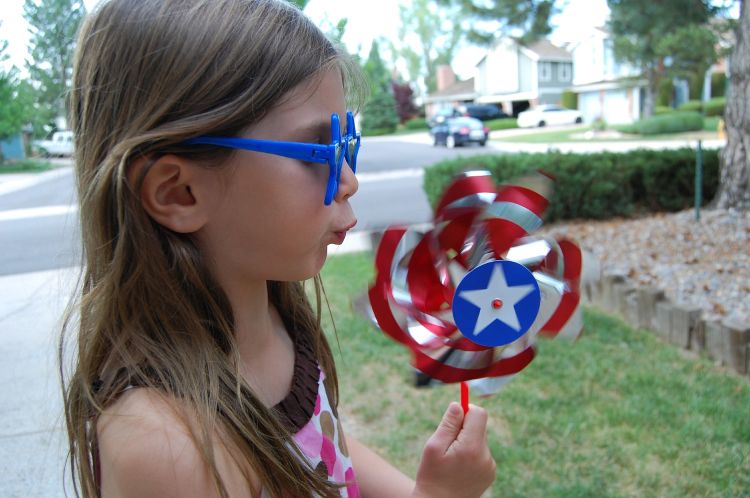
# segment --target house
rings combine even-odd
[[[618,62],[614,57],[613,40],[609,33],[604,28],[595,28],[569,46],[573,62],[573,78],[571,90],[578,96],[578,109],[582,114],[585,124],[600,120],[610,124],[632,123],[640,118],[646,81],[639,78],[640,71],[630,65]]]
[[[466,103],[473,102],[478,95],[475,90],[475,82],[474,78],[460,81],[456,80],[455,75],[450,66],[442,65],[437,67],[437,90],[425,97],[423,101],[425,105],[425,114],[429,117],[434,116],[443,110],[448,110],[453,109],[461,104]]]
[[[566,50],[553,44],[547,40],[542,40],[526,45],[512,38],[501,38],[494,43],[476,66],[475,90],[478,95],[476,103],[491,103],[502,106],[506,113],[516,115],[522,111],[539,104],[558,104],[563,91],[571,85],[573,70],[572,55]]]

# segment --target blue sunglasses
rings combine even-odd
[[[328,145],[308,143],[211,136],[201,136],[187,140],[182,144],[189,145],[208,145],[266,153],[303,161],[323,164],[328,163],[329,167],[329,174],[324,204],[329,206],[337,193],[344,159],[356,174],[356,161],[362,136],[355,129],[354,117],[352,112],[346,112],[347,130],[345,135],[341,136],[339,117],[335,112],[331,116],[331,132],[332,142]]]

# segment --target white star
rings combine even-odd
[[[494,264],[491,276],[486,289],[469,290],[459,293],[459,296],[481,309],[472,335],[477,336],[482,332],[495,320],[499,320],[506,324],[514,330],[519,331],[521,327],[514,307],[516,303],[535,290],[533,285],[508,286],[500,264]],[[493,307],[493,301],[500,300],[502,305],[498,308]]]

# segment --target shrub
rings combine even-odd
[[[574,110],[578,108],[578,98],[577,94],[569,90],[564,90],[561,95],[561,103],[562,107],[569,109],[574,109]]]
[[[652,135],[690,131],[702,130],[703,126],[703,118],[701,114],[696,112],[676,112],[674,113],[643,119],[637,122],[636,125],[639,133],[643,135]]]
[[[668,107],[672,105],[673,98],[674,94],[674,85],[671,79],[667,78],[663,78],[660,82],[657,90],[656,101],[656,106]]]
[[[404,123],[404,128],[411,130],[417,130],[428,129],[429,127],[425,118],[412,118]]]
[[[703,103],[699,100],[690,100],[678,106],[677,110],[679,111],[698,112],[702,112]]]
[[[362,136],[378,136],[392,134],[395,130],[392,128],[366,128],[361,131]]]
[[[696,152],[692,149],[685,148],[678,150],[650,151],[638,150],[625,153],[610,153],[580,154],[566,153],[489,155],[447,160],[426,169],[423,186],[430,202],[434,206],[443,190],[458,172],[477,169],[490,171],[498,184],[509,181],[530,171],[544,170],[556,178],[555,189],[546,217],[548,221],[582,218],[587,219],[606,219],[646,211],[673,211],[687,208],[693,205]],[[703,204],[714,197],[718,183],[718,151],[704,150]]]
[[[491,130],[499,130],[516,128],[518,127],[516,118],[502,118],[500,119],[489,120],[483,123],[487,127]]]
[[[637,124],[632,123],[628,124],[610,125],[609,127],[614,130],[627,134],[639,134]]]
[[[675,111],[672,107],[668,106],[664,106],[656,105],[654,111],[654,116],[668,114],[672,113]]]
[[[723,73],[712,73],[711,78],[711,95],[714,97],[721,97],[725,96],[726,89],[727,83],[727,76]]]
[[[608,126],[605,120],[604,119],[600,117],[593,121],[592,125],[591,125],[593,130],[598,131],[602,131],[606,130]]]
[[[712,116],[710,117],[704,117],[704,124],[703,128],[705,132],[706,131],[718,132],[719,127],[719,123],[721,119],[719,116]]]
[[[723,116],[726,103],[726,97],[717,97],[709,100],[704,103],[704,112],[706,116]]]

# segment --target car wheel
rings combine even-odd
[[[545,121],[541,121],[538,123],[538,127],[543,127],[547,124],[546,123]]]
[[[446,146],[449,148],[455,148],[456,144],[455,138],[451,135],[448,135],[446,138]]]
[[[577,117],[575,120],[576,125],[577,124],[581,124],[582,123],[582,119],[581,117]]]
[[[480,140],[479,145],[483,147],[486,146],[486,141],[481,141]]]

